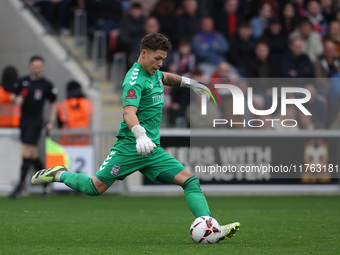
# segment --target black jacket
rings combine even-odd
[[[246,64],[249,59],[250,58],[254,57],[254,52],[256,44],[256,42],[255,38],[251,36],[249,40],[245,41],[240,38],[238,34],[236,34],[235,37],[230,40],[231,45],[230,50],[227,56],[227,60],[237,68],[241,67],[245,67]]]
[[[282,61],[282,73],[284,77],[297,78],[311,78],[315,76],[314,73],[314,67],[308,56],[306,54],[302,54],[299,56],[295,56],[289,51],[284,54]],[[290,70],[294,70],[297,72],[297,76],[291,76],[289,73]]]

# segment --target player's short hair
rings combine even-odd
[[[305,26],[303,25],[308,25],[312,26],[312,25],[308,18],[301,18],[298,22],[298,27]]]
[[[191,45],[191,40],[189,38],[185,37],[181,39],[180,39],[178,44],[179,46],[186,45]]]
[[[43,57],[38,55],[35,55],[31,57],[29,61],[29,63],[31,63],[36,60],[41,60],[39,61],[45,62]]]
[[[141,3],[137,2],[135,2],[131,4],[131,9],[142,9],[142,7]]]
[[[259,40],[256,44],[256,48],[258,45],[264,45],[268,47],[269,47],[268,43],[267,42],[263,40]]]
[[[141,42],[140,49],[140,50],[147,49],[154,51],[159,50],[167,51],[171,50],[172,46],[169,40],[163,35],[159,33],[150,33],[143,37],[143,38]]]
[[[244,21],[242,22],[236,27],[241,28],[251,28],[250,22],[248,21]]]

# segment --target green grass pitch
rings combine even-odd
[[[0,254],[74,254],[181,254],[272,254],[340,254],[340,196],[231,196],[207,197],[213,217],[217,219],[221,225],[237,221],[241,221],[241,229],[232,240],[226,240],[214,245],[196,245],[191,239],[189,233],[190,224],[194,219],[186,205],[184,196],[166,197],[138,197],[107,195],[99,197],[90,197],[83,195],[53,195],[45,199],[38,196],[20,197],[14,201],[4,197],[0,197]]]

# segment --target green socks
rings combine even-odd
[[[196,217],[203,216],[211,216],[207,202],[201,190],[198,178],[193,176],[186,180],[182,187],[184,191],[186,200],[189,207],[192,212]],[[73,189],[84,193],[91,196],[99,196],[100,194],[94,185],[92,179],[88,176],[84,174],[79,173],[75,173],[63,172],[60,177],[60,181],[68,186]]]
[[[182,187],[184,191],[186,200],[189,207],[192,212],[195,216],[196,217],[205,216],[209,216],[211,215],[209,209],[206,199],[202,193],[199,182],[198,178],[195,176],[190,176],[185,182]]]
[[[73,189],[84,193],[91,196],[99,196],[100,194],[96,188],[93,183],[92,178],[84,174],[80,173],[77,173],[63,172],[60,177],[60,181],[67,185],[68,186]]]

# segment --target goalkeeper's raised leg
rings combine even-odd
[[[68,172],[68,169],[63,165],[59,165],[61,166],[58,166],[46,169],[43,169],[36,172],[31,179],[31,183],[35,185],[39,184],[43,184],[53,182],[60,182],[60,177],[63,172]]]
[[[52,168],[39,170],[31,179],[31,183],[35,185],[53,182],[60,182],[77,191],[83,192],[85,194],[92,196],[98,196],[105,192],[109,187],[103,183],[94,176],[91,178],[85,174],[81,173],[75,173],[69,172],[65,166],[61,165]]]

